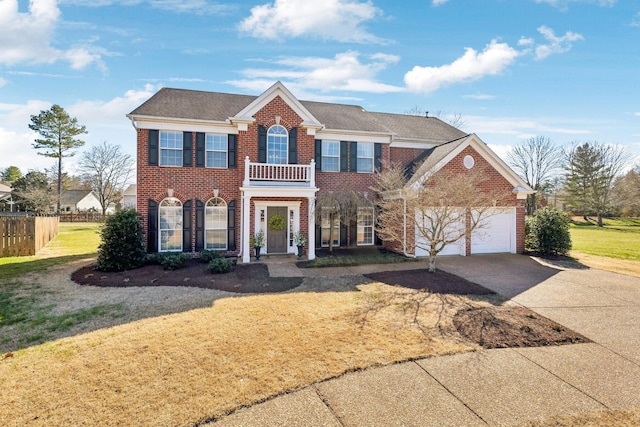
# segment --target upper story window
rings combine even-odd
[[[367,172],[372,173],[374,169],[374,143],[362,143],[358,142],[357,145],[357,172]]]
[[[183,220],[182,204],[177,198],[166,198],[159,204],[159,249],[161,252],[168,251],[182,251],[182,218]]]
[[[183,132],[178,132],[160,131],[159,139],[160,157],[160,166],[182,166]]]
[[[322,149],[321,170],[335,172],[339,171],[340,163],[340,145],[339,141],[328,141],[322,140]]]
[[[206,134],[206,167],[211,168],[227,168],[227,163],[228,135],[224,134]]]
[[[267,163],[276,164],[288,164],[288,134],[286,129],[279,125],[275,125],[270,127],[267,133]]]

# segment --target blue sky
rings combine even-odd
[[[0,169],[14,164],[24,171],[52,166],[52,160],[38,155],[30,145],[36,136],[28,129],[29,117],[58,103],[88,128],[85,148],[105,141],[122,146],[128,154],[135,155],[135,131],[125,115],[163,86],[257,95],[278,80],[282,81],[299,99],[355,104],[371,111],[402,113],[417,109],[444,116],[460,115],[464,121],[463,130],[476,133],[502,156],[514,145],[534,136],[547,136],[560,146],[578,140],[624,145],[640,161],[640,0],[392,0],[243,0],[230,2],[199,0],[0,0]],[[75,157],[66,161],[65,169],[74,174]]]

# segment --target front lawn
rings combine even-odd
[[[604,227],[597,227],[596,222],[573,221],[570,230],[574,251],[592,255],[629,260],[640,261],[640,219],[604,219]]]

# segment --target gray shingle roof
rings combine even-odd
[[[91,190],[63,190],[60,196],[61,204],[64,205],[75,205],[92,192]]]
[[[369,112],[360,106],[309,101],[299,101],[326,129],[374,132],[393,134],[399,137],[434,142],[447,142],[465,135],[465,133],[434,117],[428,118],[410,115],[374,112]],[[217,121],[222,122],[235,115],[257,98],[256,96],[167,88],[163,88],[132,112],[131,115]]]
[[[411,166],[415,169],[413,170],[409,170],[407,171],[411,178],[407,184],[411,184],[429,172],[443,159],[450,153],[466,141],[467,134],[457,139],[437,146],[426,151],[424,155],[416,158]]]

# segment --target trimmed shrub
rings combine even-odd
[[[216,258],[209,262],[207,266],[207,270],[211,273],[216,274],[221,274],[230,272],[234,268],[234,263],[232,259],[224,258]]]
[[[146,252],[143,239],[144,235],[142,226],[137,212],[133,209],[124,209],[111,216],[107,217],[105,225],[101,231],[101,237],[102,241],[98,249],[97,266],[97,270],[102,271],[120,271],[138,268],[145,264],[146,256]]]
[[[179,252],[165,252],[161,253],[157,253],[150,256],[150,261],[157,264],[162,265],[165,270],[175,270],[183,268],[188,260],[191,259],[191,256],[187,254]]]
[[[209,250],[202,250],[200,253],[200,261],[203,263],[208,263],[216,259],[224,258],[224,257],[221,251]]]
[[[536,210],[532,218],[527,220],[526,224],[527,232],[526,244],[528,244],[527,250],[538,253],[542,255],[566,255],[571,248],[571,240],[569,230],[569,218],[564,212],[554,207],[546,207]]]

